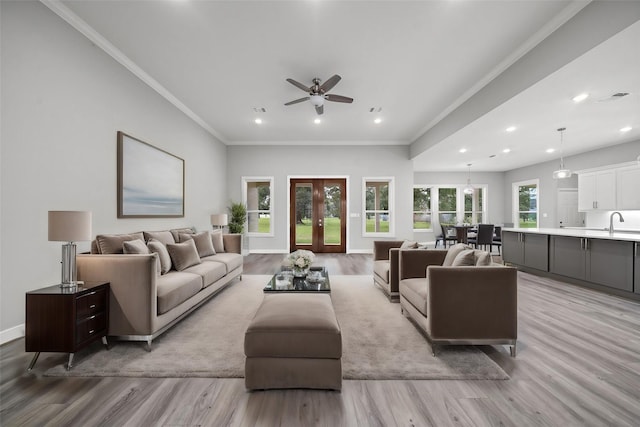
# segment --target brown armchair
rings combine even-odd
[[[373,253],[374,267],[374,271],[373,275],[375,283],[382,289],[392,302],[399,302],[398,283],[398,256],[400,248],[404,241],[400,240],[392,241],[374,241]]]
[[[448,251],[440,250],[418,251],[408,251],[402,250],[399,254],[399,292],[401,308],[404,315],[411,318],[426,335],[431,344],[434,357],[436,345],[486,345],[501,344],[510,346],[510,353],[513,358],[516,354],[517,326],[517,272],[515,268],[494,264],[486,266],[442,266]],[[482,252],[476,250],[473,255],[478,259]]]

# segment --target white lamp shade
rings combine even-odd
[[[227,214],[214,214],[210,216],[211,224],[211,225],[215,226],[219,226],[223,227],[228,225],[228,218]]]
[[[48,211],[48,241],[55,241],[73,242],[82,241],[89,241],[92,237],[92,230],[91,223],[92,215],[90,211]]]

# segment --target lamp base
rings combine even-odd
[[[77,287],[76,273],[77,275],[76,264],[76,246],[73,242],[69,242],[69,243],[62,245],[62,260],[61,262],[62,266],[61,283],[60,287],[66,288]]]

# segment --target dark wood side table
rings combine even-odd
[[[26,317],[25,350],[29,352],[36,352],[27,370],[32,370],[41,352],[59,352],[70,353],[66,370],[72,369],[74,353],[100,338],[106,347],[107,343],[106,337],[108,326],[109,302],[109,282],[84,282],[84,284],[71,288],[62,288],[58,284],[26,293]]]

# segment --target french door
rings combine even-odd
[[[317,253],[341,253],[346,252],[346,178],[315,178],[309,179],[297,178],[290,180],[290,250],[305,249]]]

